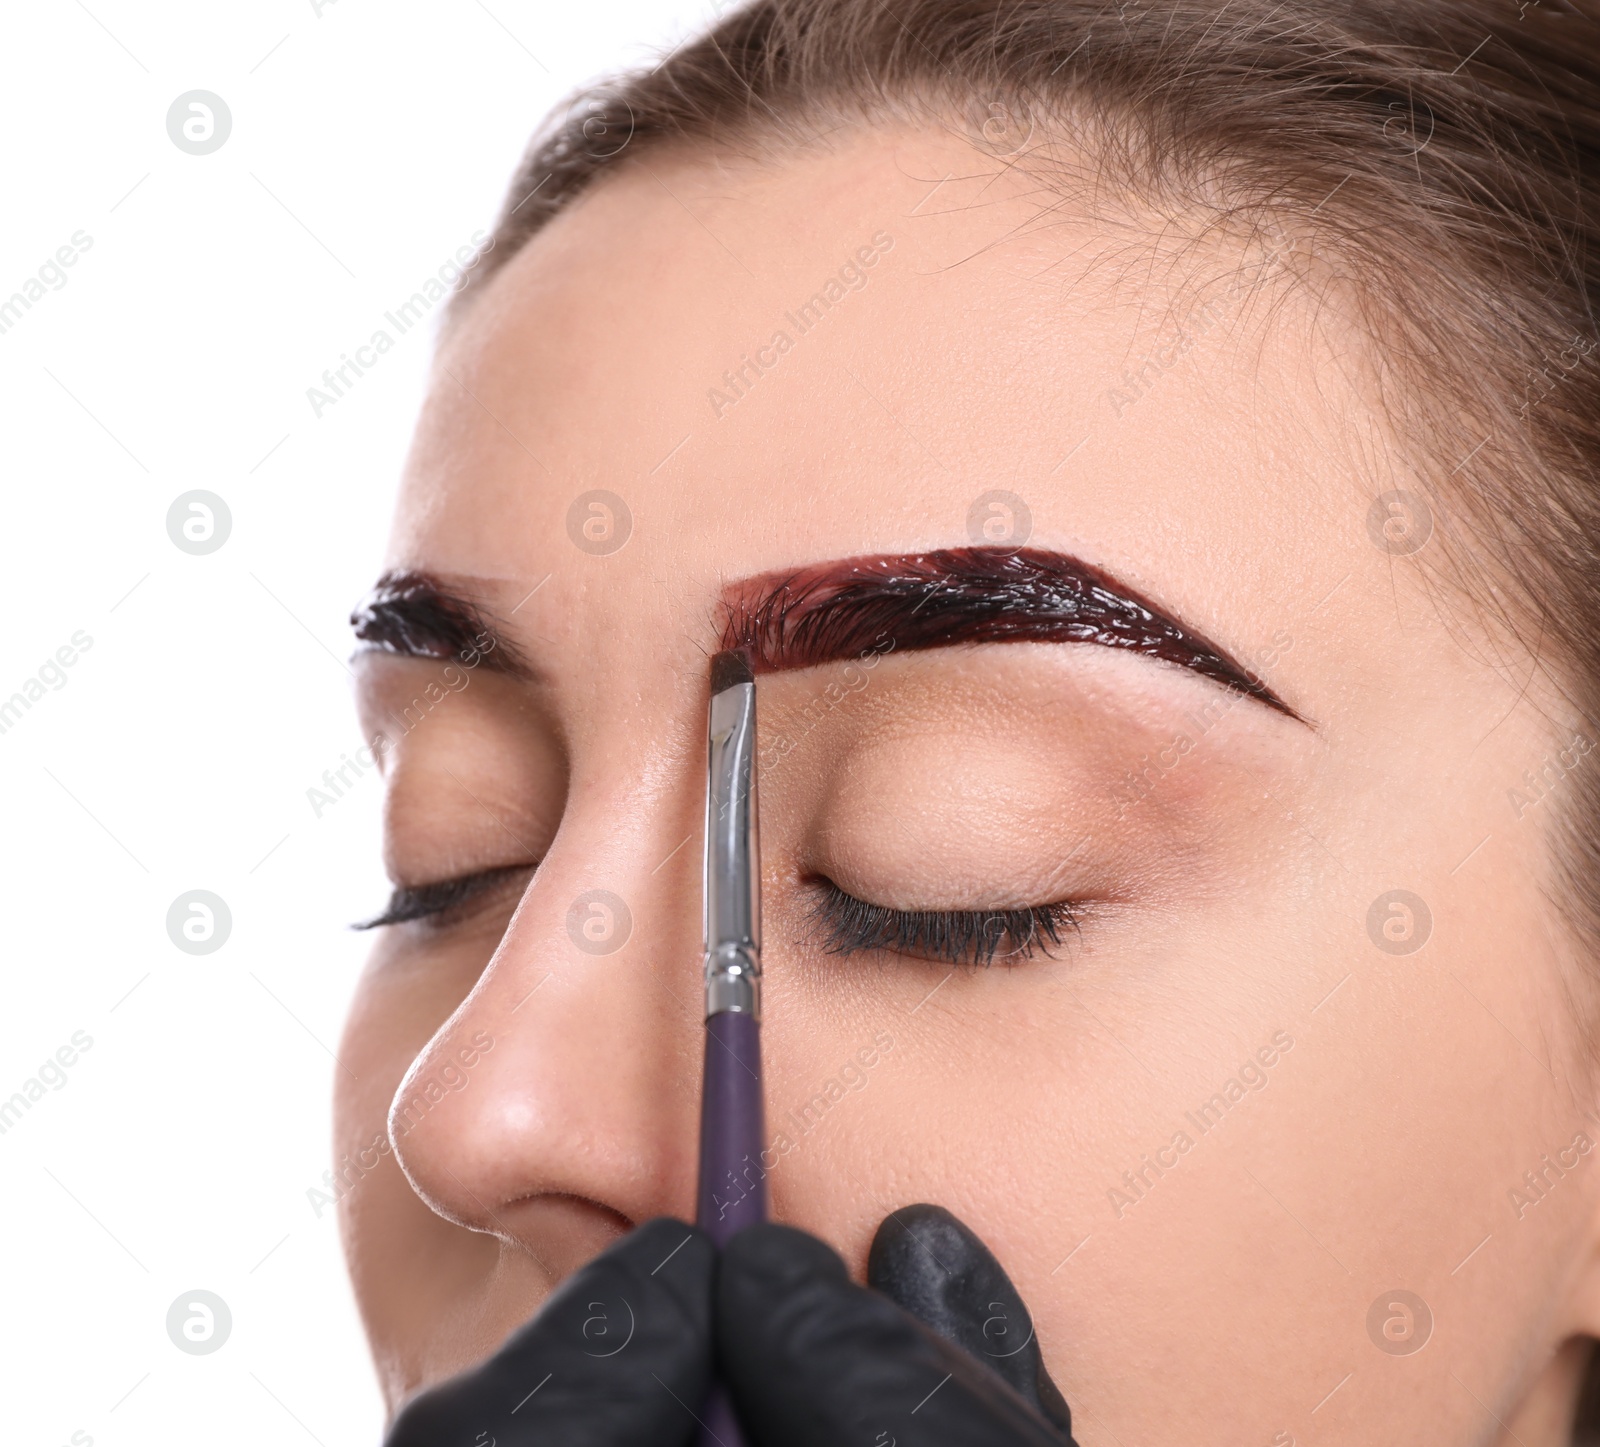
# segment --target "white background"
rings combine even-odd
[[[308,1195],[327,1169],[332,1053],[365,946],[345,925],[376,910],[387,892],[377,861],[380,786],[371,774],[316,818],[306,792],[360,743],[348,694],[346,617],[379,568],[391,498],[425,375],[431,328],[418,326],[318,419],[305,392],[492,218],[528,135],[547,110],[585,80],[668,49],[713,12],[717,0],[436,0],[291,0],[244,4],[55,0],[6,10],[0,300],[83,230],[93,245],[0,340],[5,508],[0,701],[82,629],[93,645],[0,739],[5,931],[0,1100],[81,1029],[94,1044],[0,1141],[3,1433],[7,1444],[84,1444],[376,1444],[382,1415],[339,1253],[333,1211],[315,1216]],[[232,534],[216,553],[191,557],[168,540],[167,508],[192,488],[218,493],[232,510]],[[232,910],[232,934],[215,954],[189,956],[168,940],[167,907],[190,889],[214,891]],[[195,1288],[219,1294],[233,1313],[231,1337],[209,1356],[180,1353],[165,1330],[170,1303]],[[211,155],[188,155],[169,139],[165,117],[175,98],[197,88],[224,98],[232,133]]]

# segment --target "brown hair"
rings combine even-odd
[[[1290,236],[1300,283],[1337,290],[1375,342],[1382,402],[1425,490],[1437,558],[1446,558],[1492,639],[1514,635],[1549,671],[1587,745],[1600,712],[1600,364],[1595,305],[1600,274],[1600,29],[1593,0],[753,0],[653,67],[578,96],[537,132],[456,311],[469,308],[487,280],[572,199],[633,156],[668,143],[750,149],[816,139],[832,128],[889,119],[964,129],[976,145],[1019,165],[1048,165],[1050,137],[1069,139],[1094,161],[1096,191],[1256,238]],[[1556,893],[1593,953],[1600,940],[1600,766],[1571,771],[1554,859],[1564,887]]]

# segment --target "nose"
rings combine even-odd
[[[396,1157],[419,1195],[440,1215],[470,1229],[490,1233],[531,1253],[557,1281],[635,1223],[663,1213],[691,1219],[694,1211],[701,1027],[697,800],[591,798],[586,809],[575,778],[565,820],[479,982],[415,1060],[392,1101],[388,1125]],[[620,830],[605,825],[619,817],[634,821]]]

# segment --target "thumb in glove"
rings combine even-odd
[[[919,1203],[893,1212],[880,1224],[868,1256],[867,1285],[885,1295],[932,1330],[990,1367],[1048,1420],[1070,1436],[1070,1410],[1045,1368],[1028,1309],[1001,1265],[976,1234],[944,1207]]]

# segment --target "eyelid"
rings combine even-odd
[[[517,875],[529,874],[538,867],[534,863],[496,866],[466,874],[418,885],[396,885],[383,909],[372,918],[354,923],[349,928],[362,931],[389,925],[436,919],[475,901]]]

